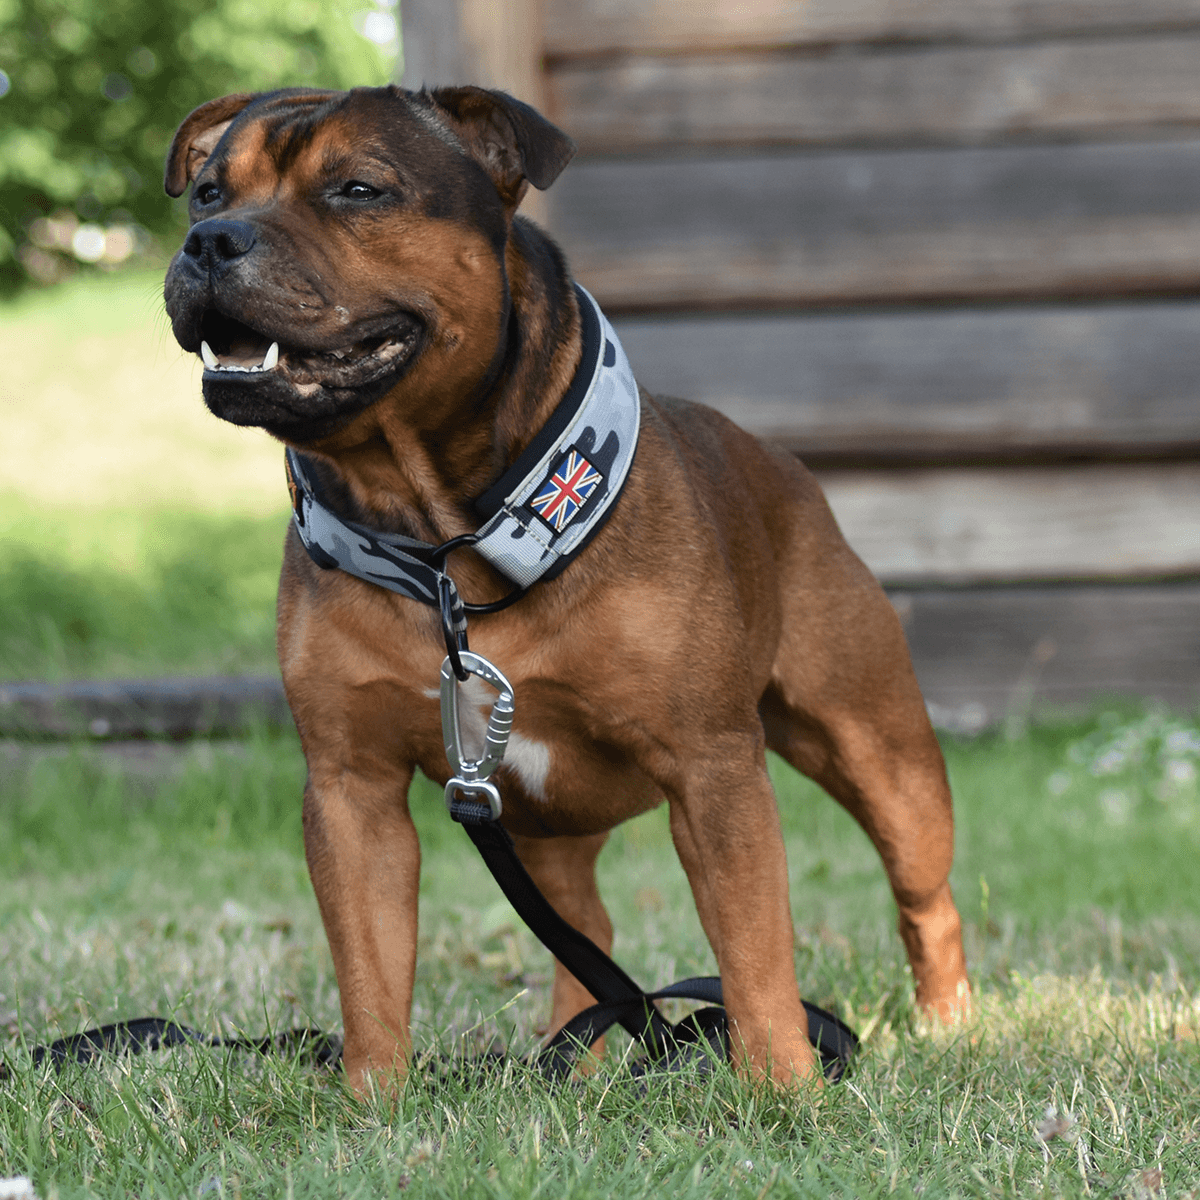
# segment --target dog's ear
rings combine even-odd
[[[208,102],[194,110],[183,122],[176,133],[166,160],[164,187],[169,196],[178,197],[196,177],[219,140],[232,121],[256,96],[251,93],[238,93]]]
[[[503,92],[473,86],[437,87],[430,93],[435,103],[451,116],[455,130],[468,150],[490,175],[505,202],[515,209],[530,183],[541,191],[552,184],[574,155],[577,147],[574,141],[530,106]]]

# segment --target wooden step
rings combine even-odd
[[[222,737],[243,735],[262,725],[292,725],[279,677],[218,677],[123,680],[89,680],[58,683],[14,682],[0,684],[0,737],[13,738],[177,739],[193,737]]]

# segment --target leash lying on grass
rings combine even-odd
[[[698,1058],[729,1060],[730,1037],[720,978],[714,976],[692,977],[648,993],[588,937],[567,923],[544,897],[518,857],[512,838],[500,823],[502,804],[499,790],[489,778],[504,758],[512,725],[515,697],[511,683],[491,662],[468,649],[466,613],[443,565],[434,572],[447,653],[441,669],[440,690],[443,739],[452,774],[444,790],[450,816],[463,826],[507,899],[532,932],[598,1001],[572,1018],[528,1061],[551,1082],[569,1077],[581,1053],[618,1023],[645,1046],[647,1062],[675,1068]],[[302,1050],[318,1064],[335,1064],[342,1056],[341,1040],[309,1027],[257,1039],[212,1037],[165,1018],[150,1017],[104,1025],[32,1050],[35,1066],[48,1059],[56,1069],[69,1061],[88,1062],[104,1051],[130,1053],[188,1044],[261,1052]],[[840,1080],[859,1042],[855,1034],[834,1015],[803,1001],[810,1039],[818,1054],[825,1078]],[[459,685],[474,674],[499,692],[489,714],[482,752],[478,759],[466,755],[459,717]],[[690,999],[707,1005],[675,1023],[668,1022],[654,1004],[663,999]],[[435,549],[436,562],[443,563],[448,546]],[[0,1061],[0,1080],[11,1073]]]
[[[318,1065],[335,1065],[341,1058],[341,1043],[338,1037],[313,1028],[299,1028],[258,1039],[209,1036],[182,1024],[164,1018],[148,1017],[108,1024],[57,1040],[49,1045],[33,1047],[32,1062],[36,1067],[48,1060],[56,1071],[69,1062],[88,1063],[103,1053],[136,1053],[187,1044],[251,1051],[259,1053],[302,1051]],[[0,1080],[7,1080],[13,1072],[7,1064],[0,1062]]]
[[[456,797],[450,803],[451,816],[463,826],[506,897],[534,934],[600,1001],[571,1020],[528,1061],[551,1082],[568,1078],[581,1053],[615,1024],[620,1024],[645,1045],[647,1058],[633,1068],[641,1074],[651,1062],[673,1070],[698,1057],[728,1059],[729,1037],[719,977],[691,977],[649,994],[593,942],[562,919],[540,892],[517,857],[513,843],[486,802]],[[341,1058],[341,1039],[314,1028],[299,1028],[258,1039],[209,1036],[169,1019],[150,1017],[106,1024],[32,1049],[34,1066],[48,1060],[56,1071],[69,1062],[89,1063],[103,1053],[136,1053],[187,1044],[264,1053],[302,1053],[317,1065],[335,1065]],[[827,1080],[840,1080],[858,1044],[857,1036],[835,1016],[804,1001],[810,1039],[817,1050]],[[703,1001],[707,1006],[672,1024],[654,1006],[662,998]],[[0,1061],[0,1081],[10,1078],[12,1069]],[[455,777],[446,790],[462,788],[467,781]],[[476,656],[464,652],[464,658],[473,665]]]
[[[719,977],[692,977],[647,994],[597,946],[564,922],[539,892],[517,858],[510,839],[498,822],[475,819],[460,807],[454,818],[463,823],[510,902],[540,940],[583,981],[591,993],[606,998],[576,1016],[527,1061],[552,1082],[568,1078],[581,1053],[615,1024],[621,1024],[642,1042],[648,1052],[645,1060],[634,1064],[634,1074],[642,1074],[650,1063],[674,1070],[698,1057],[728,1059],[728,1032]],[[56,1072],[69,1062],[90,1063],[104,1053],[131,1054],[188,1044],[261,1053],[300,1053],[315,1065],[334,1066],[341,1060],[341,1038],[308,1026],[256,1039],[211,1036],[165,1018],[148,1017],[108,1024],[32,1048],[32,1061],[36,1067],[48,1060]],[[827,1080],[840,1080],[859,1042],[854,1033],[835,1016],[805,1001],[810,1039],[816,1048]],[[708,1005],[673,1024],[664,1019],[653,1002],[667,998],[705,1001]],[[0,1061],[0,1081],[11,1078],[12,1068]]]
[[[455,773],[445,788],[450,816],[464,827],[510,904],[535,935],[599,1002],[576,1015],[528,1061],[550,1081],[568,1079],[581,1053],[618,1023],[646,1047],[646,1061],[634,1065],[639,1074],[651,1063],[674,1069],[698,1058],[729,1059],[729,1034],[719,978],[710,976],[685,979],[653,992],[646,992],[596,944],[562,919],[545,898],[519,860],[511,838],[498,820],[502,808],[499,793],[488,777],[503,758],[511,722],[513,695],[507,680],[491,663],[466,649],[465,627],[452,639],[454,661],[448,656],[442,668],[443,723],[448,757]],[[258,1039],[209,1036],[169,1019],[149,1017],[107,1024],[32,1049],[34,1066],[48,1060],[56,1070],[69,1062],[89,1063],[103,1053],[134,1053],[187,1044],[264,1053],[300,1052],[319,1065],[336,1065],[342,1053],[341,1039],[314,1028],[299,1028]],[[477,761],[464,758],[459,727],[457,668],[464,675],[477,674],[501,692],[489,719],[484,756]],[[841,1078],[859,1042],[855,1034],[835,1016],[804,1001],[810,1039],[819,1054],[824,1075],[833,1082]],[[654,1004],[663,999],[691,999],[707,1005],[676,1023],[667,1022]],[[9,1078],[12,1070],[0,1061],[0,1080]]]
[[[440,693],[444,745],[452,774],[444,789],[450,817],[462,824],[506,898],[533,933],[599,1002],[570,1019],[532,1060],[549,1079],[568,1076],[580,1052],[618,1023],[645,1046],[649,1059],[671,1063],[699,1052],[729,1058],[729,1034],[719,977],[688,978],[649,994],[590,939],[566,922],[547,901],[519,859],[513,841],[499,820],[502,810],[501,794],[489,778],[503,759],[512,725],[515,697],[511,683],[490,661],[468,650],[465,616],[456,621],[450,605],[442,604],[442,619],[448,654],[441,668]],[[826,1078],[840,1079],[859,1041],[852,1031],[836,1017],[804,1001],[810,1039],[817,1051]],[[482,754],[475,760],[465,755],[459,715],[459,684],[474,674],[499,692],[487,722]],[[667,1022],[653,1002],[669,998],[697,1000],[710,1005],[674,1024]]]

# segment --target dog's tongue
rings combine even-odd
[[[255,366],[261,365],[267,348],[267,343],[261,339],[241,338],[232,342],[228,353],[219,355],[222,365]]]

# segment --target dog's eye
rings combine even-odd
[[[201,185],[196,189],[195,196],[196,202],[202,205],[208,205],[217,201],[220,197],[220,190],[216,184],[210,182]]]
[[[342,186],[341,195],[350,199],[361,201],[371,200],[381,195],[380,191],[370,185],[358,180],[351,180]]]

